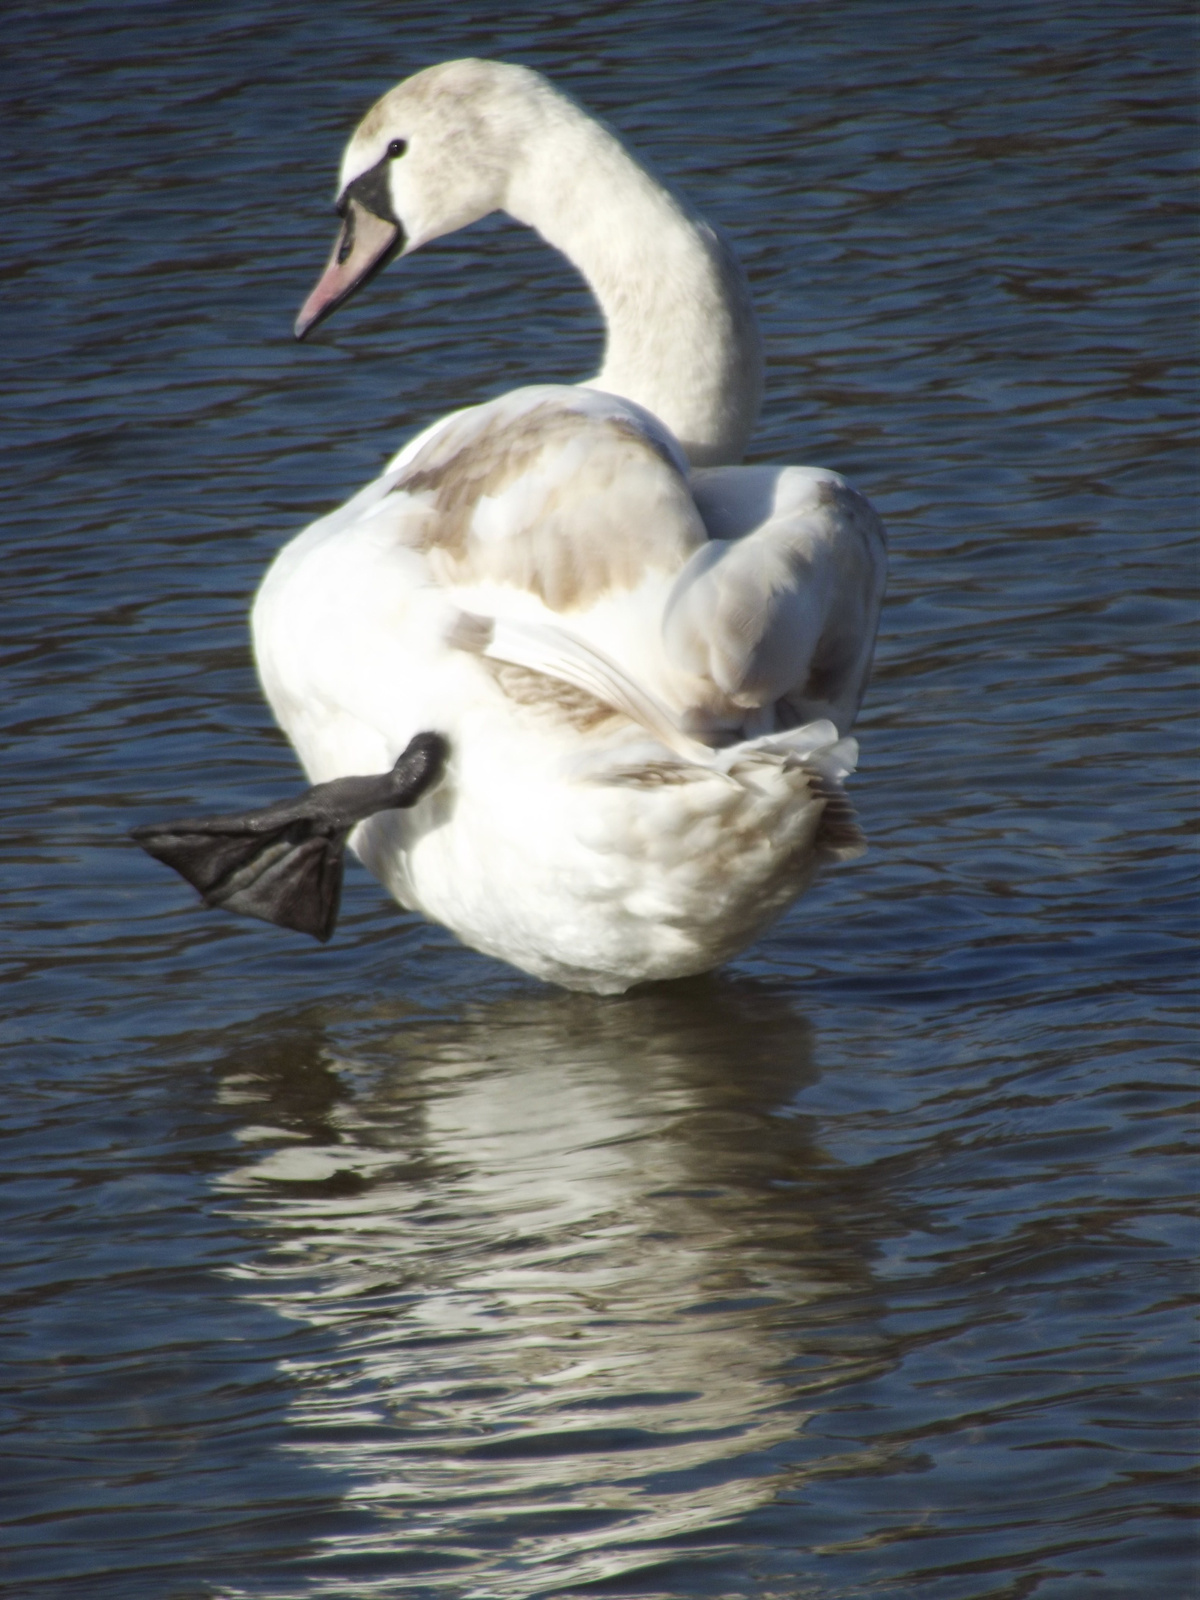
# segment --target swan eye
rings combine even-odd
[[[407,148],[407,144],[405,140],[401,139],[393,139],[388,145],[386,153],[387,157],[392,159],[397,158],[403,155]]]

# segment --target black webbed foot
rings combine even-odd
[[[376,776],[343,778],[312,787],[298,798],[244,814],[141,826],[131,835],[149,854],[176,870],[199,891],[207,905],[261,919],[327,941],[334,931],[339,908],[346,836],[356,823],[382,810],[411,807],[440,777],[447,752],[446,740],[434,733],[420,733],[411,741],[390,772]]]

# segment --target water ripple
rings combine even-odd
[[[60,1600],[621,1594],[950,1600],[1186,1593],[1193,1489],[1194,1117],[1194,564],[1193,131],[1187,24],[1176,6],[944,6],[734,7],[584,0],[544,13],[379,6],[59,4],[6,18],[4,115],[10,144],[3,332],[6,541],[3,1032],[10,1069],[0,1113],[2,1584]],[[527,381],[589,371],[601,333],[582,286],[534,237],[492,220],[404,263],[303,349],[287,328],[325,253],[336,151],[365,103],[408,69],[468,51],[530,61],[609,117],[731,233],[751,275],[771,370],[756,458],[814,460],[851,474],[882,508],[892,536],[892,577],[854,792],[873,853],[825,881],[761,944],[714,978],[604,1002],[544,990],[398,912],[358,873],[328,950],[203,913],[124,837],[163,811],[259,805],[290,792],[296,767],[259,697],[244,627],[248,598],[272,553],[435,414]]]

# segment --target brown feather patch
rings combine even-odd
[[[430,558],[436,578],[447,583],[502,582],[522,587],[557,612],[586,608],[608,591],[634,588],[648,568],[673,572],[707,537],[686,483],[663,447],[626,417],[598,417],[549,400],[514,418],[497,416],[481,428],[474,421],[448,425],[420,452],[391,491],[427,497],[428,516],[418,520],[410,537]],[[520,507],[505,508],[511,522],[502,535],[481,536],[477,524],[485,499],[498,500],[522,481]]]
[[[810,790],[816,796],[824,799],[824,806],[813,842],[814,849],[821,858],[829,862],[854,860],[867,851],[867,838],[858,820],[853,804],[840,786],[832,783],[818,774],[810,773]]]
[[[504,694],[515,703],[547,714],[584,734],[622,715],[611,707],[583,690],[528,668],[484,658],[483,662]]]

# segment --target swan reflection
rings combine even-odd
[[[513,995],[457,1018],[307,1018],[226,1058],[221,1094],[247,1113],[241,1137],[265,1149],[224,1181],[269,1246],[238,1273],[273,1310],[325,1333],[316,1355],[290,1361],[298,1448],[349,1485],[347,1502],[366,1512],[329,1555],[403,1550],[466,1563],[463,1577],[499,1596],[614,1574],[653,1559],[647,1545],[685,1534],[689,1550],[720,1546],[719,1525],[773,1498],[797,1468],[794,1448],[814,1396],[879,1361],[878,1341],[843,1342],[847,1300],[871,1289],[863,1241],[841,1188],[847,1176],[820,1151],[808,1120],[789,1108],[814,1075],[810,1031],[787,1003],[752,986],[708,979],[615,1001],[543,992]]]

